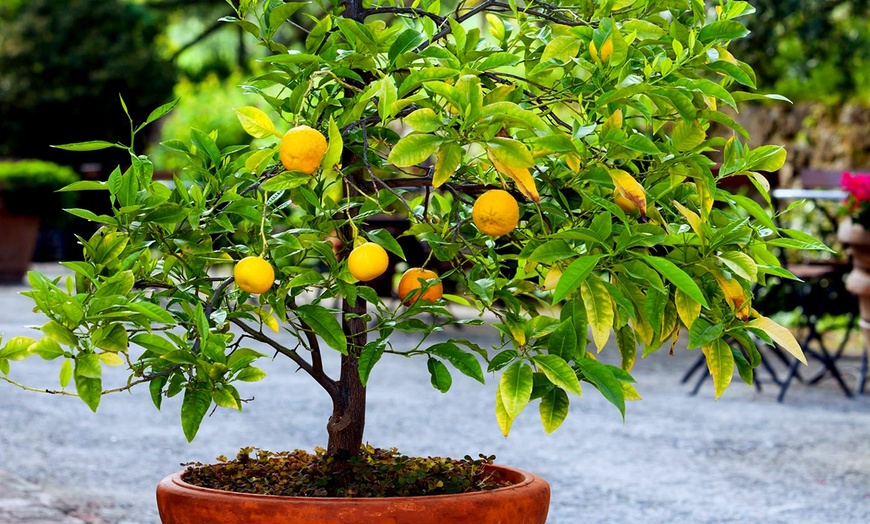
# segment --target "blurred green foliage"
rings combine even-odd
[[[749,19],[748,27],[751,32],[747,38],[736,40],[732,46],[733,52],[755,68],[760,88],[782,94],[796,101],[811,100],[833,103],[848,99],[870,100],[870,6],[870,0],[749,0],[757,9],[757,14]]]
[[[25,2],[5,2],[0,9],[0,156],[41,158],[66,163],[81,163],[83,158],[52,149],[48,145],[78,141],[83,135],[110,141],[129,141],[130,123],[124,117],[103,109],[120,95],[130,102],[129,109],[135,117],[142,118],[154,107],[169,99],[176,78],[173,64],[159,55],[157,43],[165,20],[146,6],[127,3],[121,0],[33,0]],[[88,161],[113,162],[114,157],[104,158],[95,153]]]
[[[71,168],[50,162],[37,160],[22,160],[20,161],[0,161],[0,209],[16,214],[39,215],[45,219],[56,221],[65,215],[61,209],[73,206],[76,199],[76,193],[56,192],[60,189],[77,181],[79,177]]]
[[[216,111],[215,108],[234,108],[250,105],[264,105],[257,96],[245,95],[237,86],[243,82],[243,75],[236,73],[225,79],[220,79],[216,73],[212,73],[199,83],[183,78],[175,86],[175,94],[179,99],[178,105],[167,117],[160,122],[160,142],[171,140],[190,141],[191,128],[210,133],[217,130],[216,144],[221,148],[236,144],[248,144],[253,139],[244,130],[234,112],[230,111]],[[187,156],[153,142],[148,153],[154,163],[156,171],[180,174],[181,168],[190,164]]]

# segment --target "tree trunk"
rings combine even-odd
[[[366,398],[366,391],[360,379],[358,368],[358,359],[361,349],[366,343],[365,321],[363,317],[366,311],[366,303],[360,297],[353,306],[343,299],[343,330],[348,341],[348,354],[342,356],[338,395],[334,398],[333,413],[327,425],[328,435],[327,453],[333,456],[337,454],[346,455],[358,455],[362,445],[365,422]]]

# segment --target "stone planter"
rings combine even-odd
[[[14,284],[21,283],[30,265],[38,237],[40,220],[37,216],[0,213],[0,284]]]
[[[509,486],[493,490],[453,495],[381,498],[286,497],[235,493],[193,486],[181,480],[181,472],[168,476],[157,487],[157,501],[162,524],[199,524],[210,523],[233,524],[503,524],[545,524],[549,507],[550,489],[546,481],[530,473],[502,466],[491,466],[494,472],[515,483]]]

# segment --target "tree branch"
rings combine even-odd
[[[288,348],[267,336],[263,333],[254,329],[237,318],[232,318],[231,322],[240,328],[253,339],[268,345],[278,352],[288,357],[315,380],[334,400],[338,394],[338,389],[337,384],[324,373],[322,369],[318,370],[307,361],[296,351]]]
[[[375,15],[382,14],[409,14],[421,17],[428,17],[440,26],[446,22],[445,18],[438,15],[422,9],[410,7],[377,7],[363,10],[361,16],[364,18]]]
[[[486,0],[473,8],[463,15],[456,14],[455,20],[460,23],[491,7],[495,3],[494,0]],[[418,53],[430,46],[432,44],[450,34],[452,30],[451,26],[448,24],[431,38],[432,39],[421,44],[413,50]]]

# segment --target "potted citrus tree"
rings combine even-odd
[[[0,351],[0,372],[9,375],[9,361],[34,355],[60,361],[62,386],[71,388],[94,411],[101,401],[103,365],[125,365],[130,371],[128,387],[147,385],[158,409],[165,397],[181,396],[181,427],[191,440],[211,407],[242,409],[245,383],[265,378],[256,363],[267,352],[293,361],[334,403],[323,452],[254,457],[245,449],[238,460],[163,481],[158,496],[162,518],[168,522],[279,522],[349,522],[352,514],[367,522],[422,520],[427,514],[448,522],[505,522],[505,516],[483,508],[508,508],[511,522],[544,522],[548,490],[535,477],[472,461],[465,482],[453,482],[459,464],[393,460],[384,468],[398,473],[398,490],[384,491],[370,473],[387,453],[364,446],[366,384],[380,359],[400,356],[429,369],[432,386],[446,393],[457,373],[475,381],[495,380],[494,419],[506,436],[514,420],[535,404],[546,432],[556,430],[583,389],[596,389],[624,415],[626,401],[640,398],[630,373],[638,358],[683,341],[706,356],[717,398],[728,387],[735,369],[747,383],[760,359],[752,334],[804,358],[791,333],[752,309],[753,286],[788,276],[772,251],[782,247],[823,248],[802,232],[777,228],[764,205],[716,187],[724,177],[747,177],[767,196],[765,172],[779,169],[787,153],[778,146],[749,147],[747,132],[723,111],[753,97],[753,71],[726,50],[729,42],[747,33],[739,18],[753,11],[748,2],[652,1],[481,2],[443,5],[439,1],[319,4],[270,0],[239,2],[229,23],[239,24],[269,50],[260,73],[244,86],[270,104],[268,112],[245,106],[235,112],[258,146],[216,147],[214,134],[192,129],[189,141],[164,144],[190,158],[187,180],[176,177],[173,188],[153,181],[151,161],[130,149],[130,165],[115,170],[106,182],[80,182],[68,189],[107,191],[112,215],[70,210],[103,226],[83,242],[84,261],[65,264],[73,273],[65,283],[31,272],[29,295],[47,318],[41,339],[13,338]],[[446,484],[474,488],[484,476],[513,485],[484,492],[494,494],[533,484],[533,496],[524,502],[461,502],[466,493],[433,510],[428,497],[364,507],[335,497],[356,494],[436,493]],[[396,299],[379,296],[369,284],[404,254],[394,235],[369,224],[382,215],[401,215],[411,223],[406,233],[426,245],[430,258],[399,278]],[[328,509],[309,509],[305,499],[248,495],[227,504],[225,490],[253,478],[275,477],[289,492],[324,495]],[[485,348],[463,338],[429,343],[430,335],[455,325],[485,322],[468,310],[486,314],[501,343]],[[403,332],[419,337],[414,347],[393,346],[390,335]],[[63,146],[79,150],[127,146],[99,141]],[[280,37],[289,20],[304,36],[294,42]],[[329,351],[340,359],[340,371],[331,375],[323,365]],[[134,132],[171,110],[169,103],[153,112]],[[280,463],[296,467],[290,473],[261,473]],[[713,124],[732,129],[730,138],[710,133]],[[598,358],[604,348],[618,353],[607,364]],[[708,154],[716,152],[724,159],[715,172]],[[449,483],[430,476],[439,469]]]
[[[19,160],[15,161],[0,161],[0,231],[4,232],[0,240],[0,283],[21,283],[30,265],[36,246],[41,223],[56,221],[63,215],[63,208],[69,206],[74,195],[55,193],[60,189],[76,181],[78,177],[71,168],[40,160]]]

